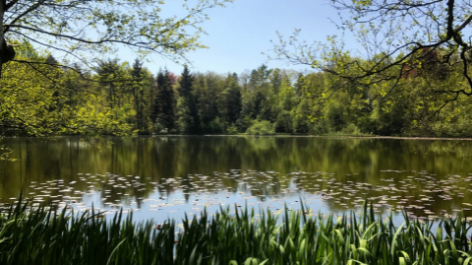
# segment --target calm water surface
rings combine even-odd
[[[13,203],[21,192],[38,203],[51,203],[81,211],[93,206],[111,214],[122,207],[131,211],[137,220],[154,219],[158,222],[168,217],[179,219],[186,213],[190,216],[198,214],[206,208],[210,213],[222,206],[242,207],[246,206],[278,212],[286,205],[290,208],[299,208],[300,198],[314,211],[339,213],[362,204],[366,198],[372,201],[377,212],[382,213],[406,211],[411,217],[430,218],[452,214],[461,209],[468,211],[472,206],[472,163],[470,157],[472,149],[472,141],[359,139],[302,137],[165,137],[150,137],[118,138],[67,138],[47,139],[25,138],[7,138],[2,142],[13,150],[14,162],[2,162],[0,170],[0,202]]]

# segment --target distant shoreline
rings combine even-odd
[[[146,135],[124,136],[112,136],[108,135],[96,136],[65,135],[60,135],[43,137],[27,136],[4,136],[3,139],[26,138],[40,138],[47,139],[67,137],[86,138],[90,137],[91,138],[115,138],[154,137],[252,137],[271,138],[269,137],[278,138],[304,138],[326,138],[349,139],[379,139],[402,140],[425,140],[432,141],[430,140],[453,141],[472,141],[472,137],[470,138],[462,138],[440,137],[423,137],[401,136],[372,136],[364,135],[366,136],[358,135],[360,136],[350,135],[292,135],[288,134],[260,135],[247,135],[243,134],[231,135],[218,134],[212,135],[213,134],[195,135],[169,134],[156,134],[152,135]]]
[[[439,137],[421,137],[399,136],[365,136],[343,135],[276,135],[278,134],[272,135],[248,135],[240,134],[238,135],[153,135],[156,136],[203,136],[208,137],[212,136],[223,137],[263,137],[267,138],[272,137],[276,137],[280,138],[285,137],[294,137],[327,138],[339,138],[344,139],[342,138],[355,139],[381,139],[404,140],[433,140],[456,141],[472,141],[472,138],[461,138]]]

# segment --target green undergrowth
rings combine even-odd
[[[258,213],[245,209],[230,213],[230,209],[222,209],[213,216],[203,213],[199,218],[183,219],[183,228],[179,228],[173,220],[157,225],[150,222],[133,222],[132,215],[117,214],[111,219],[106,219],[99,213],[92,211],[79,215],[66,211],[52,212],[44,208],[29,208],[26,202],[0,209],[0,264],[10,265],[33,264],[91,264],[223,264],[227,265],[250,264],[379,264],[472,264],[471,242],[467,235],[471,226],[461,216],[432,223],[406,220],[401,226],[395,225],[391,218],[384,220],[374,214],[372,207],[365,207],[359,216],[352,212],[337,218],[309,215],[304,207],[299,211],[291,211],[287,208],[279,216],[264,210]]]

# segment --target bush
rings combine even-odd
[[[326,118],[329,125],[330,129],[334,132],[342,131],[342,128],[346,125],[345,118],[345,112],[344,114],[345,109],[346,108],[339,103],[337,104],[333,104],[329,106],[326,114]]]
[[[294,133],[305,134],[310,133],[310,129],[312,125],[312,124],[308,118],[303,116],[296,115],[293,119],[293,131]]]
[[[245,118],[241,118],[236,121],[235,125],[237,128],[238,132],[242,133],[246,132],[249,127],[253,124],[253,120],[248,116],[243,117]]]
[[[217,117],[209,123],[209,129],[211,133],[223,133],[224,131],[224,126],[225,128],[223,121],[222,123],[219,117]]]
[[[157,118],[156,123],[153,124],[153,129],[154,133],[159,134],[167,134],[169,133],[169,129],[158,119]]]
[[[246,134],[249,135],[270,135],[275,134],[274,125],[268,121],[262,120],[264,121],[257,121],[247,129]]]
[[[446,122],[438,123],[433,126],[432,131],[433,131],[435,136],[444,137],[471,137],[472,133],[472,121],[469,120],[465,118],[461,118],[456,121],[450,122]]]
[[[230,125],[232,126],[228,127],[226,131],[228,135],[234,135],[238,134],[238,128],[234,125]]]
[[[275,125],[275,130],[276,132],[287,133],[292,133],[293,131],[292,122],[292,118],[289,111],[282,111],[277,117],[277,119]]]
[[[184,134],[188,134],[190,133],[190,129],[192,122],[192,118],[186,115],[183,115],[179,117],[176,123],[176,126],[179,133]]]
[[[315,135],[324,135],[329,133],[329,127],[325,119],[319,119],[315,121],[314,120],[312,127],[310,131],[310,134]]]
[[[350,135],[360,135],[363,133],[360,130],[355,124],[352,123],[350,124],[345,128],[344,128],[342,132]]]

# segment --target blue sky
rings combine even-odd
[[[265,63],[271,68],[280,68],[304,71],[311,71],[310,66],[299,66],[289,65],[280,61],[267,61],[267,55],[271,55],[270,50],[273,46],[272,39],[275,43],[278,39],[276,31],[287,37],[297,28],[302,29],[300,37],[310,43],[314,41],[325,41],[328,35],[343,35],[330,20],[339,22],[338,11],[329,5],[330,0],[236,0],[223,8],[216,8],[208,11],[210,19],[201,25],[208,34],[201,37],[201,42],[210,48],[196,51],[188,54],[188,59],[194,63],[191,67],[192,72],[204,72],[211,71],[222,74],[230,72],[240,73],[246,70],[252,70]],[[161,67],[166,67],[172,72],[180,74],[183,67],[168,60],[158,55],[153,55],[146,58],[152,62],[145,63],[146,67],[154,73]],[[180,7],[184,0],[170,0],[162,10],[167,14],[180,14]],[[133,62],[136,54],[125,52],[119,56],[121,60]],[[263,56],[262,52],[268,54]]]

